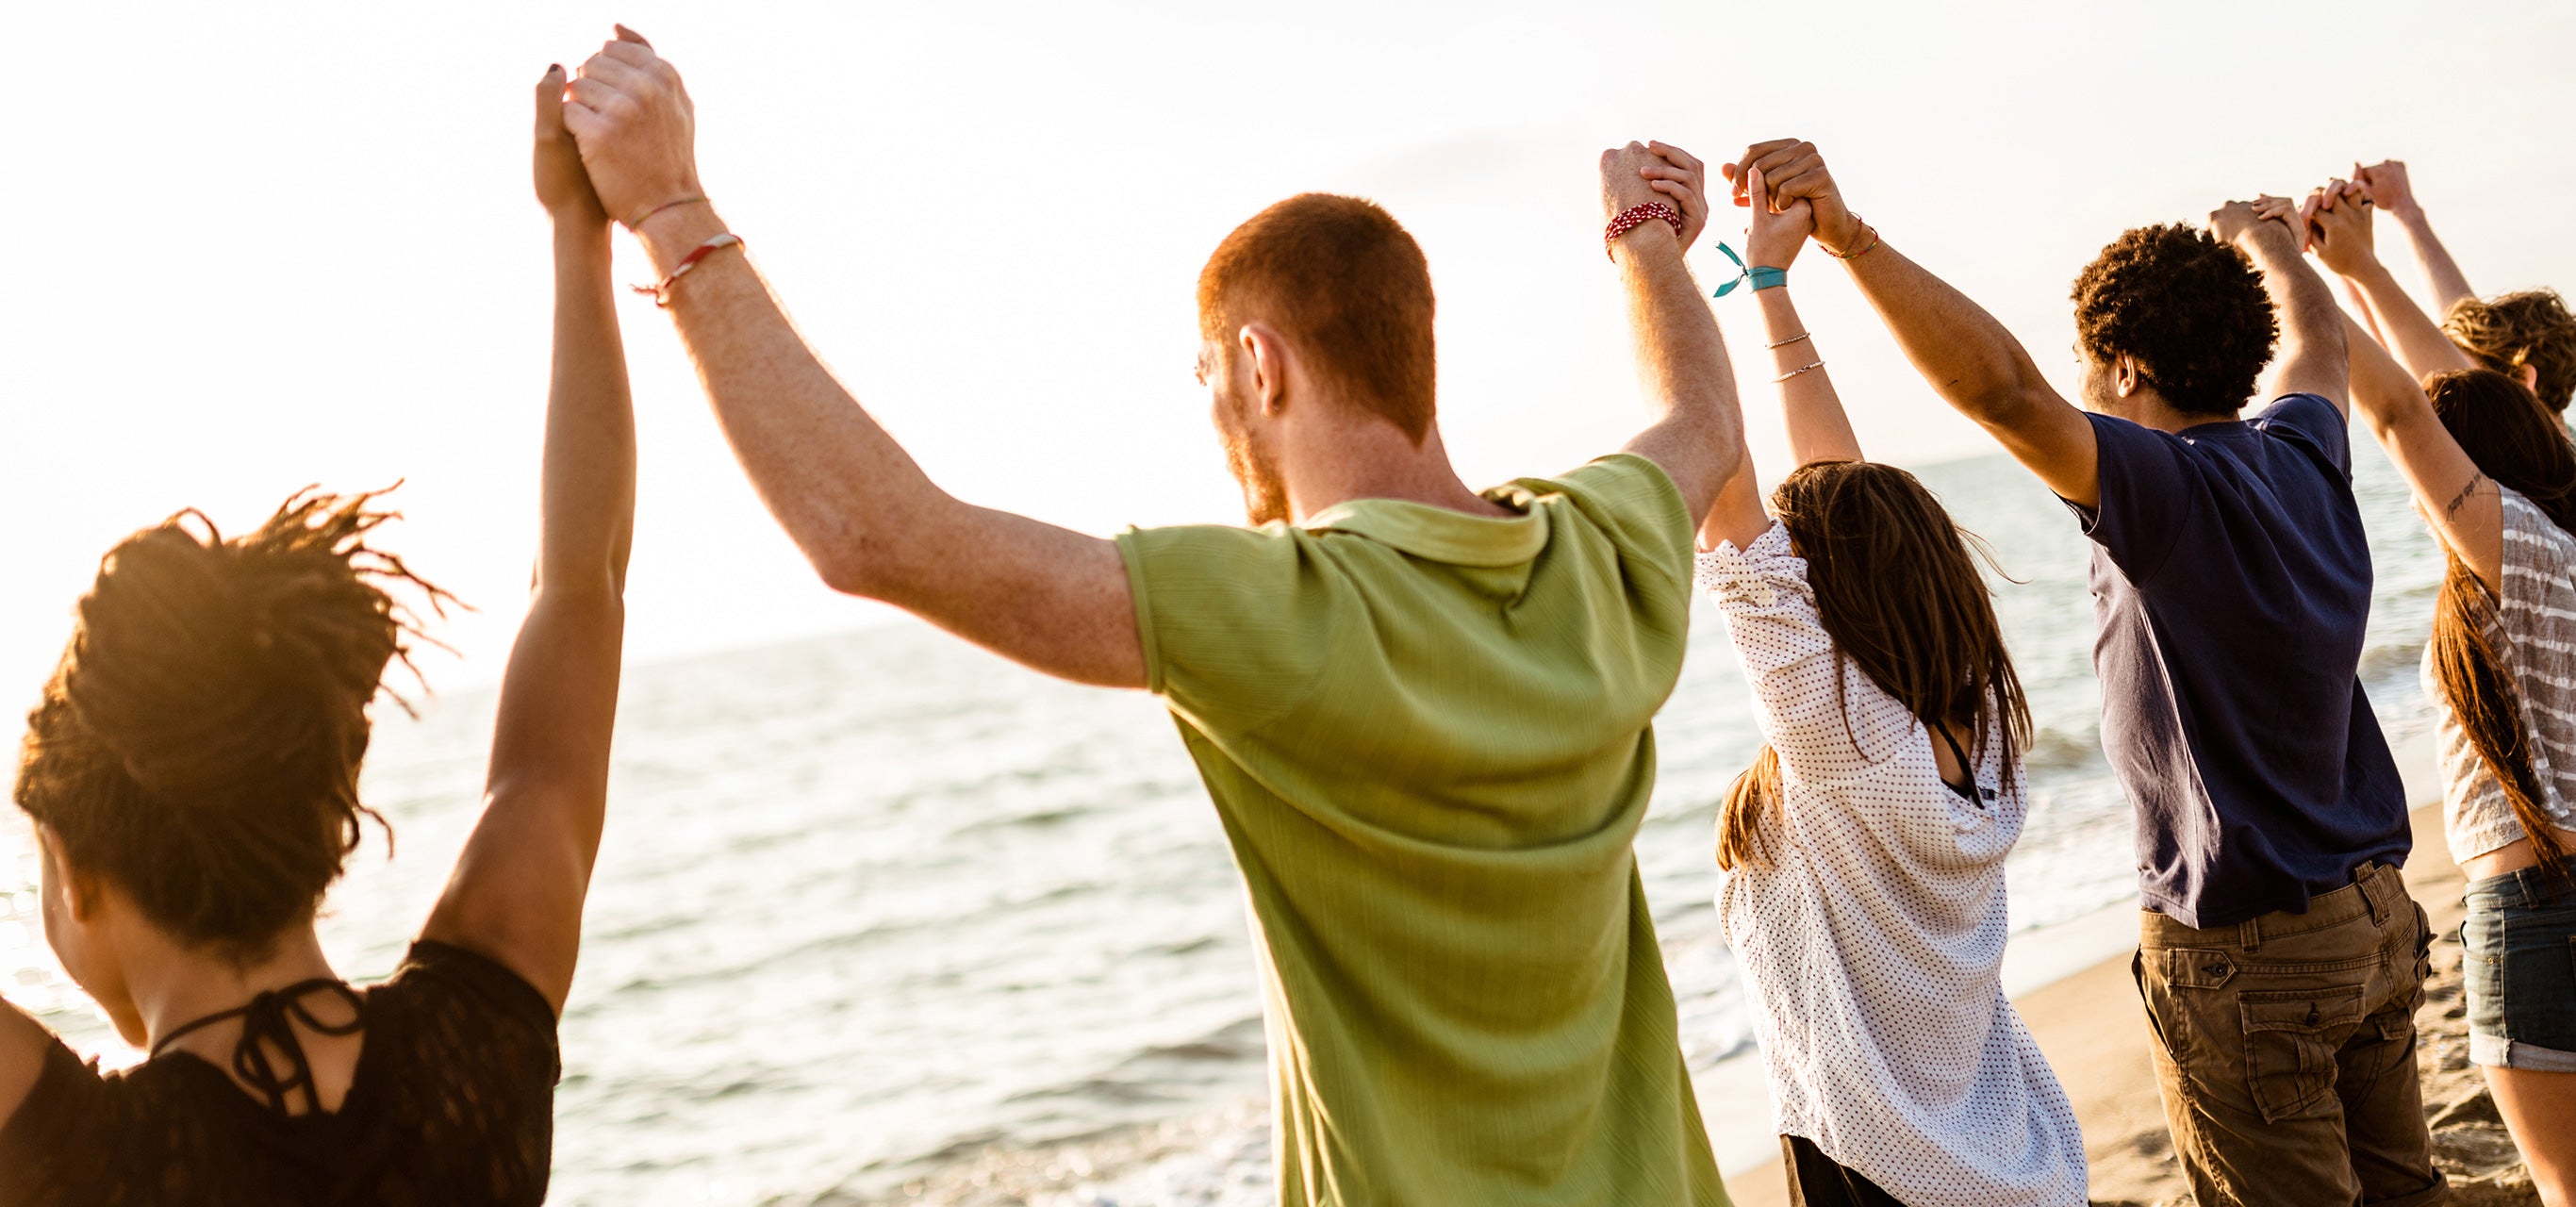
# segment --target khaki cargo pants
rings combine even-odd
[[[2231,927],[2195,928],[2147,911],[2133,970],[2158,1042],[2153,1046],[2163,1105],[2177,1151],[2200,1207],[2416,1207],[2444,1200],[2444,1176],[2433,1166],[2415,1056],[2414,1013],[2422,1002],[2432,932],[2396,868],[2365,864],[2351,886],[2313,898],[2306,913],[2272,913]]]

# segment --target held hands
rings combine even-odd
[[[615,38],[584,63],[566,90],[561,119],[578,143],[581,160],[607,214],[631,223],[660,205],[701,195],[694,159],[694,109],[676,70],[657,56],[642,37],[620,25]]]
[[[2365,167],[2356,162],[2349,188],[2381,209],[2402,217],[2419,208],[2412,194],[2406,166],[2402,161],[2386,160],[2376,165]]]
[[[1813,236],[1831,253],[1847,254],[1862,239],[1862,223],[1849,209],[1814,144],[1796,139],[1778,139],[1750,145],[1736,163],[1720,165],[1723,176],[1734,184],[1733,199],[1738,207],[1752,207],[1753,172],[1758,168],[1769,189],[1767,208],[1777,214],[1802,201],[1810,210]]]
[[[541,204],[559,225],[604,228],[609,220],[584,168],[576,141],[566,128],[563,97],[568,78],[560,65],[550,67],[536,87],[533,162],[534,187]]]
[[[1808,238],[1815,233],[1814,204],[1804,197],[1793,199],[1775,211],[1778,194],[1767,186],[1766,173],[1757,165],[1746,170],[1746,196],[1752,212],[1747,234],[1746,265],[1787,270]]]
[[[2295,256],[2303,247],[2301,233],[2293,224],[2297,216],[2297,205],[2286,198],[2265,195],[2252,202],[2230,201],[2210,213],[2208,220],[2212,234],[2223,242],[2239,246],[2249,251],[2266,244]]]
[[[2339,178],[2314,191],[2301,207],[2310,246],[2327,268],[2342,276],[2353,276],[2365,271],[2376,262],[2372,226],[2372,204],[2369,198]]]
[[[1600,161],[1604,215],[1606,221],[1636,206],[1660,202],[1673,206],[1684,219],[1678,233],[1679,249],[1686,250],[1705,226],[1708,211],[1700,185],[1701,163],[1678,149],[1657,142],[1652,147],[1633,141],[1622,147],[1603,151]],[[1637,238],[1661,238],[1656,233],[1673,229],[1662,221],[1649,221],[1621,238],[1623,244]]]

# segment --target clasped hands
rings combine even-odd
[[[661,206],[702,196],[694,158],[694,110],[677,70],[659,57],[641,35],[619,25],[615,37],[568,75],[561,67],[550,68],[537,87],[535,173],[538,198],[559,223],[604,226],[612,219],[633,226]]]
[[[1744,263],[1749,267],[1787,269],[1810,236],[1839,256],[1860,243],[1865,228],[1848,208],[1815,145],[1801,140],[1779,139],[1750,145],[1735,161],[1718,164],[1735,207],[1750,209]],[[1673,205],[1684,218],[1677,243],[1686,251],[1709,221],[1704,163],[1669,143],[1630,143],[1601,154],[1604,212],[1614,216],[1631,207],[1660,200]]]

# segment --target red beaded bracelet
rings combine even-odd
[[[1669,204],[1661,202],[1649,202],[1626,208],[1608,223],[1604,233],[1605,256],[1610,256],[1609,246],[1622,236],[1648,221],[1659,218],[1669,223],[1678,237],[1683,230],[1684,220],[1679,211]]]
[[[671,289],[678,279],[692,270],[703,259],[717,250],[732,246],[742,246],[743,240],[737,235],[727,232],[712,237],[686,254],[668,275],[653,285],[636,285],[631,287],[634,292],[653,296],[657,307],[667,308],[670,304]]]

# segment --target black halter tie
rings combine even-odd
[[[286,1115],[288,1095],[301,1089],[311,1110],[319,1114],[321,1106],[309,1063],[294,1032],[295,1021],[321,1035],[337,1037],[357,1034],[364,1026],[364,999],[345,982],[319,977],[255,996],[247,1005],[200,1018],[165,1034],[154,1045],[149,1056],[157,1058],[173,1041],[205,1027],[237,1017],[243,1020],[243,1032],[235,1047],[231,1064],[236,1077],[264,1097],[271,1112]],[[302,1004],[305,998],[324,991],[335,993],[350,1005],[354,1016],[345,1024],[331,1025],[321,1022]],[[285,1053],[292,1066],[292,1076],[280,1077],[263,1045],[263,1040]]]

